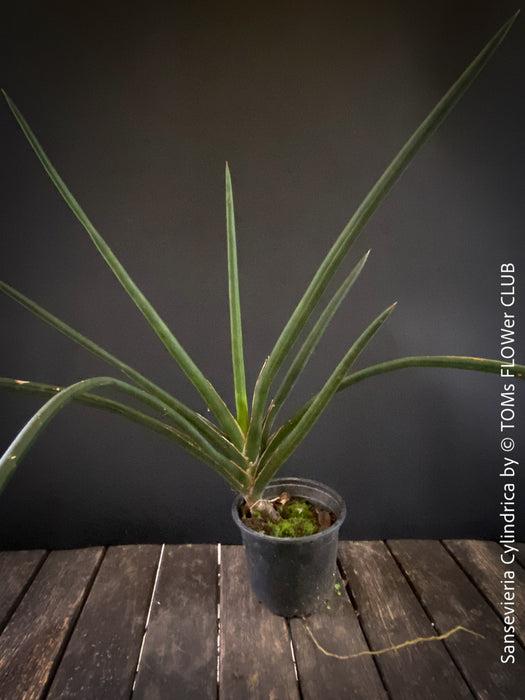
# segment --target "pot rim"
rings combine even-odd
[[[273,541],[283,544],[291,544],[295,542],[312,542],[324,537],[340,528],[346,516],[346,505],[341,495],[331,487],[321,482],[307,478],[297,477],[280,477],[270,481],[268,486],[283,484],[302,485],[311,486],[320,488],[336,500],[340,502],[341,506],[340,512],[335,521],[330,527],[312,535],[297,537],[279,537],[255,531],[243,523],[238,511],[239,507],[245,498],[240,494],[235,497],[231,510],[233,519],[236,525],[249,536],[267,541]]]

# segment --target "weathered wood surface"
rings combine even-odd
[[[518,644],[514,647],[515,665],[516,669],[509,671],[510,666],[500,661],[504,651],[502,622],[479,590],[438,541],[389,541],[391,550],[414,587],[416,594],[430,613],[435,623],[436,630],[441,634],[459,624],[482,635],[484,640],[465,633],[458,633],[444,642],[476,697],[486,700],[525,700],[525,650]]]
[[[495,611],[504,622],[513,623],[517,635],[525,646],[525,578],[523,568],[508,556],[510,552],[504,552],[500,546],[494,542],[461,540],[445,540],[444,544],[467,574],[485,596]],[[505,612],[505,602],[514,612],[508,616]],[[509,600],[505,600],[506,593]]]
[[[46,556],[46,552],[42,550],[34,550],[32,551],[18,551],[0,552],[0,583],[1,587],[0,602],[0,631],[2,630],[31,583],[33,577]]]
[[[365,633],[373,649],[382,649],[401,644],[407,640],[435,636],[436,632],[405,578],[383,542],[343,542],[340,548],[340,559],[352,591]],[[420,700],[440,698],[460,699],[471,698],[471,693],[442,643],[425,643],[407,647],[396,652],[383,654],[376,657],[385,684],[391,696],[405,700],[411,700],[416,697]]]
[[[317,700],[326,694],[326,698],[350,698],[362,700],[386,700],[388,696],[378,673],[373,656],[361,656],[356,658],[340,659],[325,655],[312,641],[308,629],[322,647],[341,656],[347,656],[369,649],[360,626],[358,618],[345,589],[345,582],[338,576],[333,593],[322,614],[313,615],[306,622],[301,619],[292,619],[290,622],[297,664],[300,671],[301,687],[304,700]]]
[[[67,641],[93,578],[97,566],[102,556],[102,548],[59,552],[50,553],[4,630],[0,638],[0,696],[6,700],[15,699],[32,700],[44,697],[58,660]]]
[[[128,698],[135,700],[194,699],[309,700],[324,698],[366,700],[442,699],[525,700],[525,653],[523,648],[524,568],[517,557],[511,567],[501,560],[502,547],[496,543],[460,540],[434,541],[403,540],[382,542],[341,542],[337,582],[322,610],[307,619],[286,620],[271,614],[254,598],[246,580],[243,548],[235,546],[197,545],[143,545],[50,552],[0,552],[0,700],[59,699],[98,700]],[[442,641],[425,642],[374,655],[348,656],[394,646],[415,638],[444,634],[459,624],[481,635],[483,639],[461,631]],[[515,578],[513,605],[515,634],[504,639],[510,612],[500,605],[509,568]],[[511,643],[514,663],[501,661],[505,643]]]
[[[56,674],[48,696],[49,700],[68,699],[76,700],[94,698],[98,700],[111,700],[126,699],[130,697],[142,641],[160,554],[161,546],[149,545],[111,547],[107,551]]]
[[[144,644],[133,695],[134,700],[159,700],[163,698],[178,697],[190,700],[215,700],[217,693],[217,632],[218,572],[217,547],[210,545],[183,545],[179,546],[165,546],[151,608]]]
[[[220,625],[220,671],[219,686],[224,698],[249,698],[253,700],[299,700],[299,693],[295,676],[289,636],[286,620],[271,613],[259,603],[251,593],[245,572],[244,552],[239,546],[221,546]]]

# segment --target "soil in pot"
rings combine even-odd
[[[329,528],[336,520],[335,514],[314,504],[306,499],[290,495],[287,491],[283,491],[280,495],[272,499],[261,501],[255,504],[250,511],[245,505],[241,507],[241,518],[244,524],[254,531],[276,537],[303,537],[313,535]]]

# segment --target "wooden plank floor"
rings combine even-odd
[[[442,699],[525,700],[525,581],[523,565],[517,560],[512,566],[501,562],[502,547],[496,543],[470,540],[340,542],[338,580],[323,610],[308,618],[287,620],[269,613],[251,594],[244,571],[244,554],[241,547],[209,545],[132,545],[64,551],[0,552],[0,699],[159,700],[223,700],[392,699]],[[459,624],[483,637],[460,631],[444,640],[419,643],[377,655],[348,656],[399,645],[408,640],[445,634]]]

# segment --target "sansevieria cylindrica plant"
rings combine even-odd
[[[503,25],[415,131],[375,184],[328,252],[261,369],[249,402],[246,388],[238,276],[233,196],[229,168],[226,164],[226,219],[229,293],[235,408],[232,412],[131,278],[103,238],[93,225],[50,161],[25,119],[10,98],[4,93],[8,105],[51,180],[85,229],[116,277],[205,402],[208,410],[205,417],[169,394],[133,368],[59,319],[5,282],[0,282],[0,289],[38,317],[120,372],[126,380],[105,376],[85,379],[67,387],[0,377],[0,387],[51,397],[18,434],[0,461],[0,491],[4,487],[25,454],[41,431],[68,402],[75,400],[96,408],[118,414],[173,441],[210,466],[244,497],[249,507],[260,500],[268,483],[307,435],[336,393],[369,377],[408,367],[443,367],[500,373],[501,361],[459,356],[417,356],[400,358],[354,371],[352,367],[363,350],[392,312],[395,303],[379,313],[343,356],[319,392],[279,427],[276,423],[279,412],[338,308],[365,266],[368,254],[360,259],[324,307],[320,309],[322,295],[366,223],[420,148],[437,128],[477,76],[503,39],[515,19],[515,15]],[[111,387],[144,407],[144,411],[98,394],[105,387]],[[525,366],[515,365],[512,371],[516,377],[523,378]],[[281,368],[284,377],[276,388],[275,381]]]

